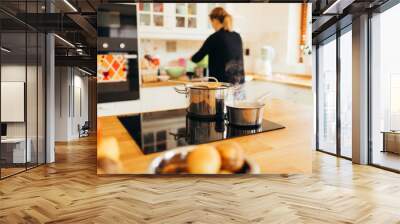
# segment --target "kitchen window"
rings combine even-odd
[[[318,46],[318,56],[317,60],[318,66],[318,106],[317,110],[318,116],[318,135],[317,143],[318,141],[317,149],[330,153],[336,154],[336,135],[337,131],[336,118],[336,94],[337,96],[336,87],[336,37],[332,37],[324,43]]]
[[[348,159],[352,159],[352,27],[351,23],[328,38],[320,42],[317,49],[317,127],[317,150]]]
[[[393,27],[398,27],[398,21],[400,21],[400,3],[387,10],[373,15],[371,19],[371,54],[370,113],[370,139],[372,143],[370,150],[370,162],[374,165],[394,170],[400,171],[400,78],[400,65],[398,57],[400,50],[400,45],[398,41],[400,38],[400,30]]]
[[[352,36],[351,25],[348,28],[344,30],[342,35],[340,37],[340,145],[341,143],[340,152],[341,156],[349,158],[353,157],[352,156]]]

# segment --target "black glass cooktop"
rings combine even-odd
[[[132,137],[140,147],[144,154],[159,152],[181,146],[199,144],[231,138],[276,130],[284,128],[282,125],[266,120],[258,127],[242,127],[232,126],[223,120],[198,119],[189,117],[184,109],[174,110],[156,112],[152,112],[118,117],[120,121]]]

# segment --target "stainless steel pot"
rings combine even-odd
[[[227,119],[229,123],[230,124],[238,126],[258,126],[262,124],[263,119],[263,115],[265,103],[255,102],[235,102],[235,103],[231,105],[227,105]]]
[[[208,82],[204,81],[195,83],[185,84],[183,89],[175,87],[176,92],[184,94],[188,97],[189,101],[187,110],[189,114],[198,117],[223,117],[225,110],[225,99],[228,93],[228,90],[232,85],[228,83],[224,83],[218,82],[218,80],[212,77],[207,77],[203,80],[213,80],[216,82]]]

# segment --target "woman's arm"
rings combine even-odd
[[[212,41],[211,36],[206,39],[206,40],[203,44],[201,48],[192,56],[191,60],[196,63],[201,61],[210,51],[212,47]]]

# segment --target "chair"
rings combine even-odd
[[[90,126],[89,121],[85,121],[85,122],[82,126],[78,125],[79,138],[84,137],[90,136],[89,135]]]

